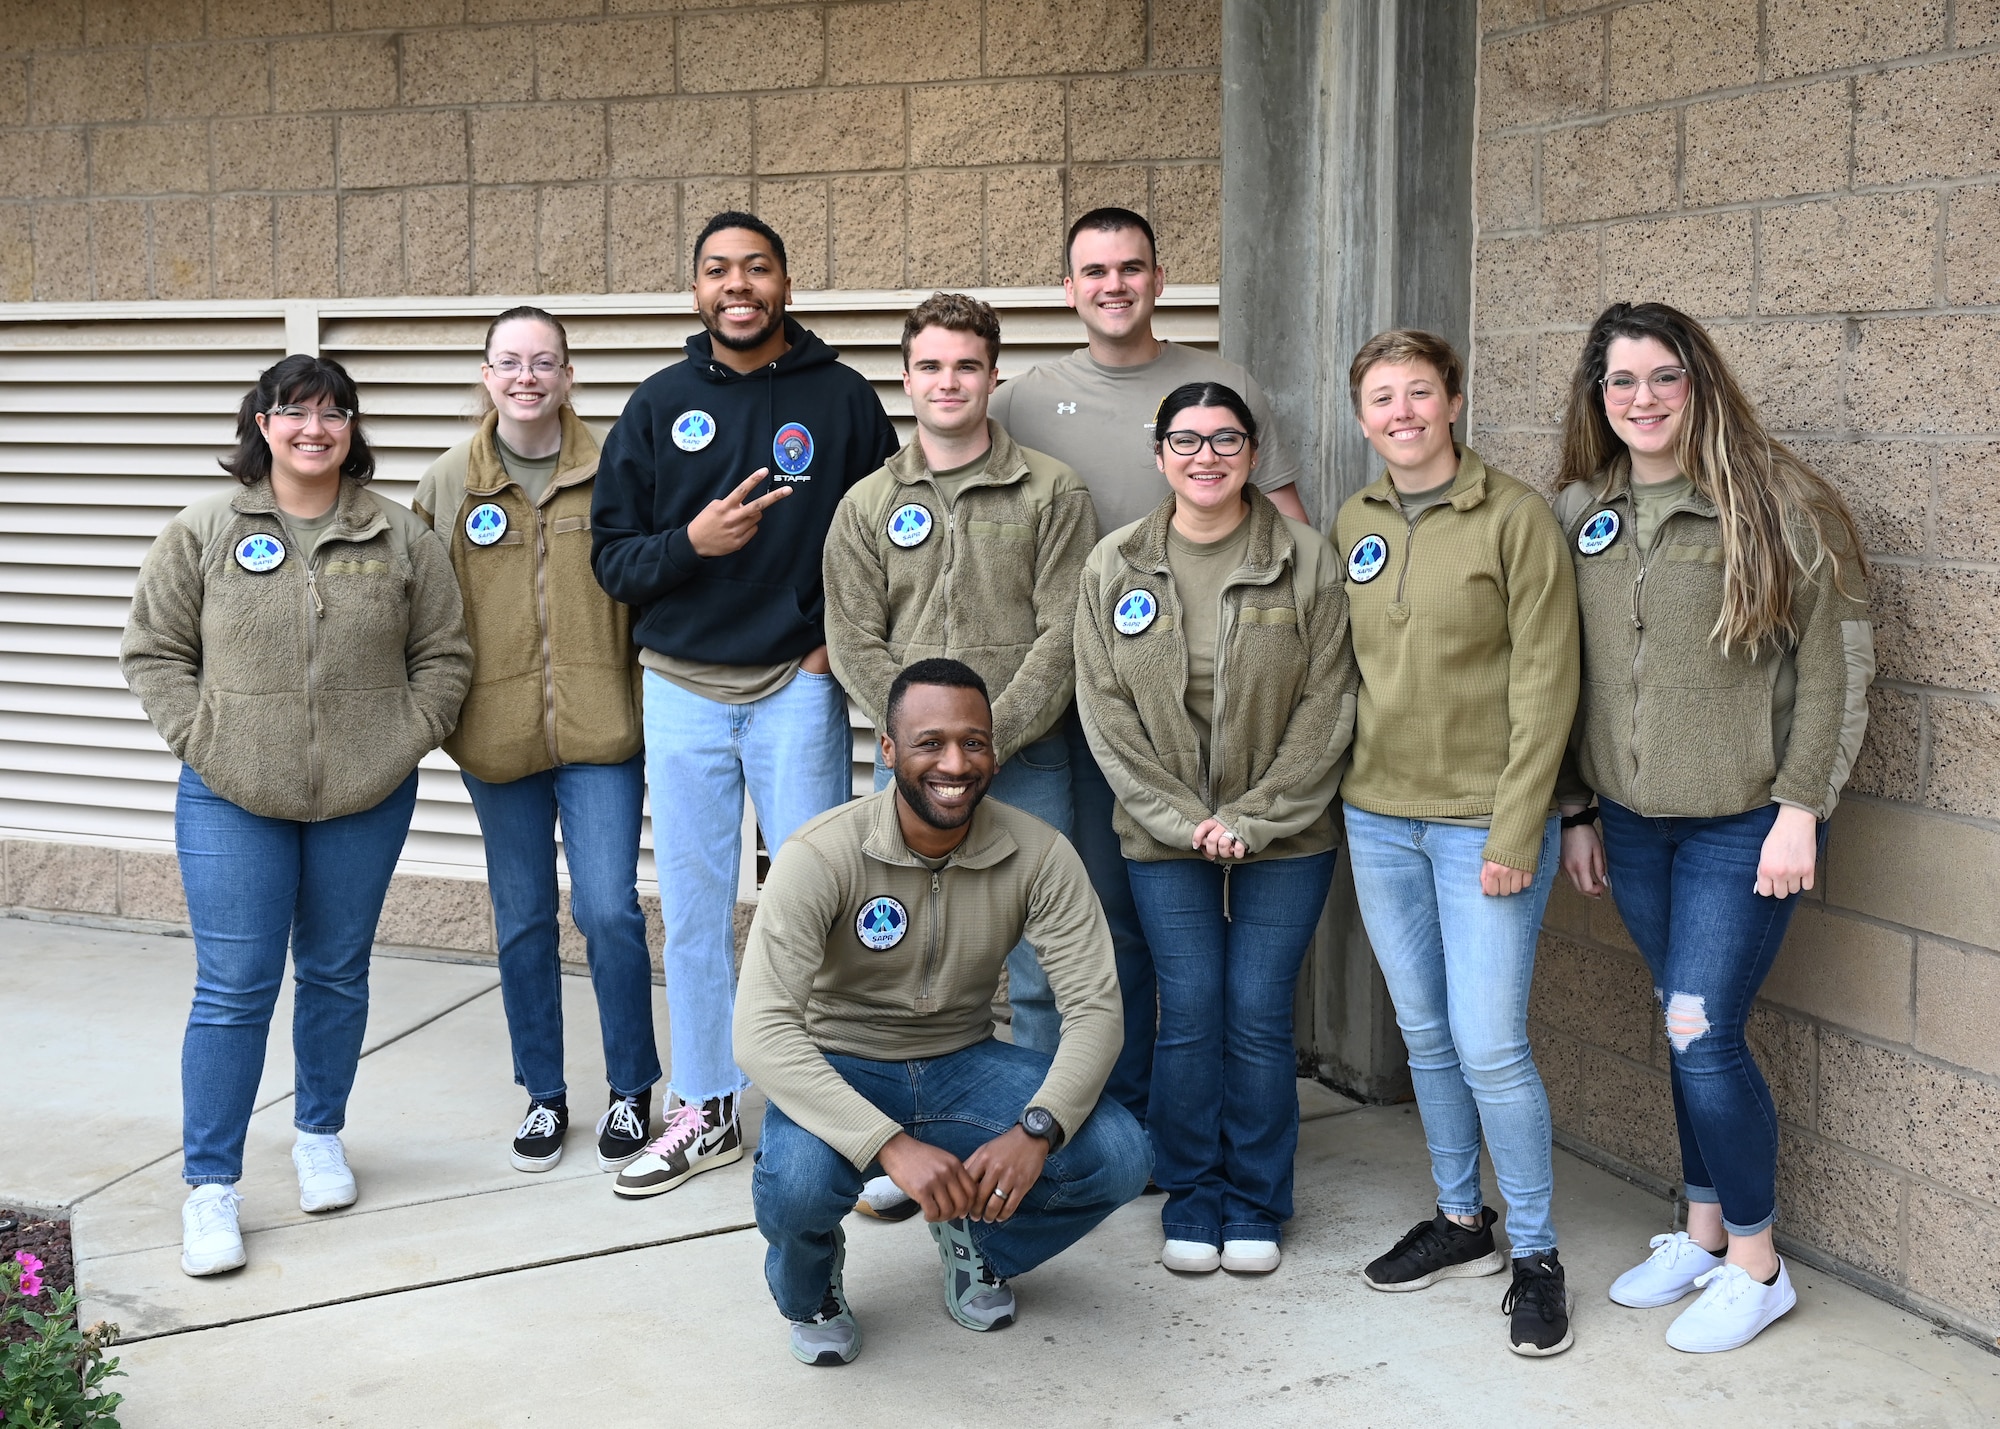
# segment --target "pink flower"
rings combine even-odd
[[[13,1257],[23,1267],[19,1283],[22,1295],[32,1297],[42,1293],[43,1283],[38,1272],[44,1268],[44,1263],[28,1251],[17,1251]]]

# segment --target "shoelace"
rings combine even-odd
[[[1416,1226],[1393,1247],[1389,1254],[1390,1258],[1401,1257],[1413,1251],[1419,1252],[1427,1259],[1449,1255],[1449,1244],[1446,1234],[1434,1220],[1424,1222]]]
[[[645,1148],[645,1154],[666,1156],[690,1144],[706,1129],[705,1112],[700,1104],[684,1103],[667,1118],[662,1134]]]
[[[1726,1263],[1697,1277],[1693,1284],[1704,1291],[1702,1299],[1721,1307],[1729,1305],[1750,1291],[1751,1287],[1765,1288],[1738,1265]]]
[[[636,1099],[622,1098],[613,1102],[599,1121],[596,1128],[597,1134],[602,1135],[608,1126],[614,1134],[629,1141],[643,1139],[646,1128],[639,1116]]]
[[[1649,1242],[1652,1252],[1650,1259],[1668,1267],[1675,1264],[1692,1249],[1701,1249],[1685,1231],[1652,1236]]]
[[[1503,1298],[1502,1313],[1511,1315],[1518,1304],[1525,1303],[1546,1323],[1554,1323],[1566,1309],[1561,1279],[1555,1273],[1532,1271],[1522,1275],[1519,1269],[1521,1262],[1517,1261],[1516,1277]]]
[[[531,1106],[526,1118],[517,1132],[516,1140],[543,1138],[555,1135],[558,1130],[558,1119],[555,1112],[547,1106],[538,1103]]]
[[[237,1229],[238,1208],[243,1197],[233,1190],[223,1196],[198,1198],[190,1203],[194,1214],[196,1236]]]
[[[343,1149],[337,1140],[299,1142],[295,1149],[302,1154],[305,1162],[305,1173],[313,1176],[345,1173],[347,1169]]]

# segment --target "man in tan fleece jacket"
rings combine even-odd
[[[1144,1131],[1122,1106],[1099,1097],[1122,1040],[1122,1013],[1107,927],[1078,855],[1050,826],[985,796],[994,774],[992,709],[981,677],[960,661],[929,659],[903,670],[889,690],[882,743],[895,785],[808,822],[782,848],[761,896],[738,991],[733,1039],[740,1065],[769,1095],[752,1186],[757,1222],[768,1243],[766,1279],[791,1328],[792,1353],[805,1364],[847,1363],[859,1352],[860,1334],[843,1292],[844,1218],[869,1171],[878,1166],[920,1205],[942,1257],[945,1308],[962,1327],[985,1331],[1012,1323],[1017,1306],[1008,1281],[1057,1254],[1142,1190],[1152,1162]],[[1040,951],[1062,1015],[1062,1037],[1052,1056],[996,1040],[990,1010],[1003,960],[1024,932]]]

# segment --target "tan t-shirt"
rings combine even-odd
[[[802,658],[770,666],[737,666],[695,661],[668,656],[646,647],[640,647],[639,658],[643,666],[689,692],[706,699],[724,704],[747,704],[766,698],[784,688],[797,673],[802,664]]]
[[[1659,525],[1671,507],[1691,494],[1694,489],[1691,479],[1682,473],[1666,481],[1657,483],[1630,482],[1634,521],[1634,537],[1641,552],[1649,552]]]
[[[493,438],[501,463],[509,478],[521,486],[531,504],[538,504],[552,479],[561,455],[559,451],[540,458],[524,457],[512,449],[496,430]]]
[[[1085,347],[1001,384],[988,411],[1022,445],[1049,454],[1073,468],[1090,488],[1102,532],[1109,533],[1146,516],[1168,492],[1154,458],[1153,425],[1160,401],[1175,388],[1194,381],[1215,381],[1229,386],[1245,398],[1260,427],[1259,457],[1252,479],[1266,493],[1298,482],[1301,473],[1296,454],[1280,440],[1268,400],[1244,368],[1203,351],[1167,341],[1154,361],[1124,368],[1100,364]]]
[[[954,468],[931,471],[931,478],[942,494],[947,509],[954,506],[959,494],[968,483],[986,471],[991,455],[991,447],[987,451],[969,463]]]
[[[319,516],[307,518],[295,516],[279,511],[278,515],[285,529],[287,545],[294,557],[309,566],[326,531],[332,525],[337,509],[337,503]]]
[[[1188,664],[1184,703],[1197,734],[1204,762],[1208,757],[1214,708],[1214,679],[1222,590],[1229,577],[1241,566],[1248,548],[1251,524],[1247,517],[1228,535],[1215,542],[1194,542],[1169,525],[1167,545],[1168,566],[1180,607]]]

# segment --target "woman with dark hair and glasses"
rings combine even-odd
[[[1688,1212],[1686,1231],[1653,1237],[1650,1257],[1615,1280],[1609,1298],[1627,1307],[1662,1307],[1704,1291],[1667,1329],[1668,1345],[1687,1352],[1727,1351],[1746,1343],[1797,1302],[1773,1239],[1778,1131],[1774,1102],[1745,1038],[1745,1024],[1803,891],[1812,888],[1825,828],[1864,736],[1874,661],[1861,543],[1851,514],[1835,488],[1770,436],[1708,335],[1693,319],[1662,303],[1609,306],[1591,329],[1571,383],[1555,506],[1574,564],[1582,632],[1582,691],[1562,797],[1562,866],[1581,893],[1599,898],[1607,883],[1650,972],[1664,1018]]]
[[[1118,800],[1114,815],[1137,909],[1158,970],[1159,1023],[1147,1124],[1155,1149],[1155,1180],[1165,1193],[1163,1265],[1179,1272],[1270,1272],[1280,1264],[1279,1232],[1292,1213],[1293,1159],[1299,1130],[1291,1015],[1299,969],[1328,892],[1337,848],[1331,807],[1354,724],[1353,664],[1339,561],[1323,535],[1282,515],[1248,479],[1257,459],[1257,422],[1241,395],[1216,382],[1179,386],[1160,403],[1154,427],[1157,464],[1171,489],[1152,514],[1100,540],[1086,564],[1076,625],[1078,709],[1091,747]]]
[[[606,595],[590,570],[591,508],[599,445],[567,400],[574,380],[565,328],[552,314],[527,305],[502,312],[487,329],[481,393],[486,410],[474,435],[440,456],[422,476],[413,506],[446,543],[464,598],[475,669],[459,725],[444,747],[460,766],[483,832],[515,1081],[530,1099],[509,1154],[516,1170],[541,1173],[559,1164],[568,1125],[558,921],[557,826],[571,891],[571,918],[584,935],[609,1084],[609,1106],[597,1123],[599,1168],[619,1171],[637,1158],[649,1139],[650,1089],[662,1076],[651,1011],[651,967],[636,887],[644,785],[639,674],[629,608]]]
[[[240,404],[237,449],[221,463],[240,483],[184,509],[156,540],[142,564],[120,653],[124,675],[167,747],[182,761],[174,834],[197,952],[196,989],[182,1050],[184,1178],[193,1189],[183,1209],[183,1271],[198,1277],[245,1264],[235,1186],[289,948],[294,971],[295,1167],[305,1212],[350,1206],[358,1193],[339,1137],[366,1027],[370,944],[417,797],[416,763],[453,729],[471,672],[458,591],[443,544],[407,510],[366,490],[374,469],[350,375],[334,360],[296,354],[266,370]]]

